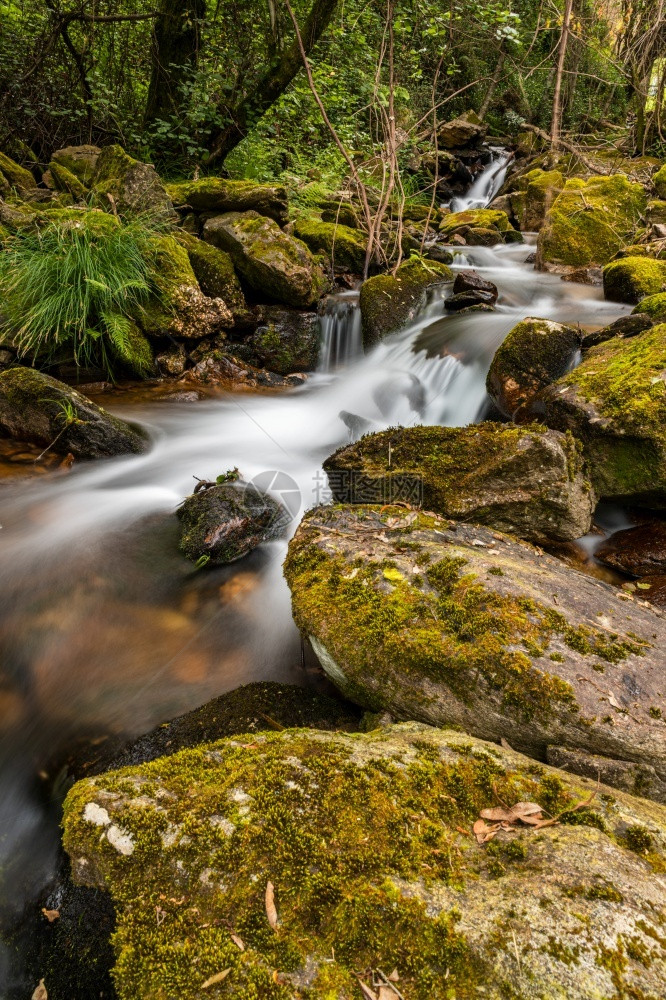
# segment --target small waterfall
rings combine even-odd
[[[485,208],[494,198],[504,182],[511,157],[505,148],[498,147],[491,147],[492,158],[490,164],[481,172],[465,195],[453,198],[450,203],[450,208],[452,213],[473,209]]]
[[[358,291],[347,291],[332,295],[325,301],[323,313],[320,317],[321,343],[319,371],[328,372],[340,367],[346,366],[362,355],[361,316]]]

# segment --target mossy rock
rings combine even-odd
[[[99,156],[102,151],[99,146],[88,144],[65,147],[53,153],[52,159],[77,177],[79,181],[89,188],[93,182]]]
[[[35,179],[30,171],[21,166],[4,153],[0,152],[0,172],[4,177],[9,187],[18,191],[29,191],[38,187]]]
[[[233,212],[210,219],[205,223],[203,235],[206,241],[230,254],[236,269],[255,292],[267,299],[298,307],[307,308],[315,304],[325,290],[326,280],[323,272],[304,243],[282,231],[275,221],[252,211],[243,213]]]
[[[666,163],[652,176],[652,183],[657,194],[660,199],[666,199]]]
[[[573,438],[536,426],[522,428],[489,422],[463,428],[427,427],[398,428],[370,435],[337,451],[323,463],[335,501],[346,503],[390,502],[408,494],[411,486],[423,507],[446,517],[485,524],[533,541],[574,540],[589,531],[595,500],[583,470],[579,447]]]
[[[288,375],[292,373],[313,371],[317,366],[319,359],[321,338],[319,317],[317,313],[285,309],[281,307],[274,306],[265,308],[264,322],[249,339],[247,342],[262,365],[274,372],[283,375]]]
[[[642,184],[630,182],[623,173],[611,176],[569,179],[551,206],[539,235],[537,246],[537,267],[541,269],[565,271],[572,268],[595,265],[602,266],[608,263],[622,247],[632,242],[646,210],[648,200]]]
[[[666,225],[666,201],[662,200],[649,200],[647,208],[647,220],[650,225]]]
[[[65,842],[77,880],[109,891],[118,911],[113,975],[120,1000],[174,996],[190,1000],[209,995],[237,1000],[356,1000],[360,995],[357,970],[397,970],[401,994],[411,1000],[484,995],[488,1000],[593,999],[622,993],[658,997],[666,973],[663,892],[653,869],[664,870],[665,808],[528,761],[521,755],[457,733],[408,723],[365,734],[293,730],[220,741],[78,783],[65,803]],[[519,801],[534,802],[562,819],[557,826],[501,832],[483,847],[468,832],[481,810]]]
[[[176,235],[178,242],[186,249],[192,269],[203,293],[210,298],[222,298],[231,311],[236,322],[246,322],[249,317],[248,307],[230,255],[217,247],[183,231],[179,231]]]
[[[305,243],[313,253],[324,255],[330,265],[340,270],[361,274],[364,270],[367,242],[367,235],[360,230],[350,228],[344,225],[307,218],[299,218],[294,224],[294,235]]]
[[[274,220],[283,226],[288,220],[288,198],[286,188],[280,185],[259,184],[248,180],[232,180],[216,177],[207,177],[194,181],[180,181],[167,185],[167,191],[173,203],[178,206],[187,205],[196,212],[238,212],[255,211]]]
[[[28,441],[66,455],[70,453],[79,458],[99,458],[146,452],[149,448],[148,436],[143,430],[113,416],[70,387],[47,375],[27,367],[16,367],[0,373],[0,427],[5,435],[21,441]]]
[[[540,390],[565,374],[570,367],[581,342],[580,332],[576,329],[550,320],[528,317],[513,327],[494,355],[487,377],[486,386],[489,395],[502,414],[510,418]]]
[[[493,209],[470,209],[464,211],[447,215],[440,224],[439,229],[445,236],[450,237],[461,229],[470,228],[495,229],[502,233],[507,232],[512,228],[506,213],[502,211]]]
[[[646,314],[654,321],[652,322],[656,324],[666,323],[666,292],[654,294],[642,299],[632,312]]]
[[[666,291],[666,262],[641,256],[633,256],[610,262],[603,270],[604,293],[606,298],[615,301],[635,304],[644,298]]]
[[[524,175],[522,187],[523,191],[520,219],[520,226],[523,231],[537,232],[541,229],[550,208],[564,186],[564,177],[561,171],[557,170],[545,171],[537,168]]]
[[[582,441],[590,476],[596,492],[601,497],[645,504],[662,509],[666,508],[666,393],[664,389],[664,373],[666,369],[666,324],[659,324],[632,338],[613,338],[587,351],[581,365],[536,396],[528,408],[533,417],[559,430],[569,430]]]
[[[477,226],[464,229],[464,238],[466,243],[471,246],[493,247],[503,242],[502,234],[495,227],[491,228]]]
[[[425,261],[415,258],[401,264],[394,275],[385,274],[372,277],[363,284],[360,293],[360,303],[364,346],[369,347],[380,341],[386,335],[403,327],[415,317],[425,302],[427,290],[430,286],[453,280],[453,273],[447,265],[434,261]]]
[[[437,515],[387,506],[337,505],[307,512],[291,542],[285,566],[296,624],[310,640],[327,674],[346,697],[374,711],[387,710],[395,717],[459,727],[476,736],[497,740],[503,738],[522,751],[543,760],[547,745],[568,746],[622,760],[647,761],[666,778],[665,722],[652,716],[649,707],[662,705],[666,671],[661,649],[666,637],[666,621],[658,611],[624,599],[628,596],[523,542],[481,526],[449,521]]]
[[[53,185],[56,190],[70,194],[77,201],[84,201],[88,195],[88,190],[82,182],[69,170],[54,159],[49,165],[48,169],[52,179]]]
[[[123,215],[145,214],[158,218],[171,219],[175,217],[172,204],[161,180],[154,167],[130,157],[120,145],[111,145],[103,148],[97,159],[92,185],[92,189],[100,207],[107,211],[116,211]]]

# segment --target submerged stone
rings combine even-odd
[[[426,427],[399,428],[366,436],[356,443],[342,448],[323,463],[335,501],[362,504],[410,499],[446,517],[485,524],[536,541],[577,539],[589,530],[595,501],[583,469],[579,448],[573,438],[538,426],[518,427],[486,422],[463,428]]]
[[[516,753],[454,732],[407,723],[366,734],[295,730],[223,740],[77,783],[65,803],[65,842],[77,881],[109,891],[117,911],[114,979],[120,1000],[152,1000],[163,995],[192,1000],[211,994],[242,1000],[338,1000],[360,996],[358,970],[397,971],[400,993],[411,1000],[482,995],[490,1000],[568,997],[591,1000],[631,991],[658,997],[666,973],[663,922],[666,917],[662,882],[666,828],[665,808],[530,761]],[[516,802],[534,803],[559,823],[536,831],[519,824],[480,846],[470,832],[481,811]],[[132,851],[119,850],[117,830]]]
[[[455,726],[482,738],[503,740],[541,760],[549,744],[577,748],[616,759],[648,763],[666,780],[665,666],[662,651],[666,636],[666,622],[658,611],[528,545],[483,527],[448,521],[432,513],[410,512],[398,507],[336,506],[308,511],[291,542],[285,568],[296,624],[310,640],[328,676],[347,697],[373,710],[387,710],[397,717]]]

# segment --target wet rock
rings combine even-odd
[[[299,218],[294,224],[294,235],[305,243],[314,254],[325,256],[331,267],[335,269],[353,273],[359,275],[363,273],[366,258],[367,238],[366,234],[358,229],[339,224],[308,218]]]
[[[69,453],[78,458],[100,458],[148,451],[150,445],[147,434],[140,428],[114,417],[72,388],[47,375],[26,367],[16,367],[0,373],[0,428],[5,436],[31,442],[65,455]]]
[[[603,281],[605,297],[610,300],[635,304],[647,297],[666,291],[666,261],[656,260],[641,256],[633,256],[611,262],[603,269]]]
[[[320,348],[320,323],[318,314],[313,312],[304,312],[276,307],[268,307],[265,311],[265,324],[259,327],[247,342],[263,366],[284,376],[296,372],[313,371],[317,366]]]
[[[424,256],[429,260],[433,260],[450,266],[454,260],[454,255],[447,249],[443,246],[436,243],[425,244],[423,250]]]
[[[624,245],[631,243],[647,204],[645,190],[641,184],[630,182],[623,173],[610,176],[597,176],[584,180],[577,177],[569,179],[550,207],[539,235],[537,246],[537,269],[565,272],[573,268],[606,265]]]
[[[100,147],[90,144],[65,147],[53,153],[52,160],[71,172],[81,182],[87,187],[90,187],[93,181],[99,157],[102,151]]]
[[[271,300],[276,300],[290,306],[307,308],[315,304],[325,289],[326,279],[305,244],[283,232],[274,221],[251,211],[243,213],[228,213],[209,220],[205,223],[203,234],[205,240],[230,254],[236,268],[254,290]]]
[[[287,389],[301,385],[307,378],[306,373],[295,373],[285,376],[253,366],[235,355],[218,349],[212,349],[191,369],[186,374],[185,379],[207,385],[223,385],[231,389],[238,388],[249,389],[254,388]]]
[[[603,269],[595,266],[589,267],[576,267],[569,270],[561,275],[561,280],[565,281],[593,286],[601,286],[603,283]]]
[[[356,443],[338,450],[323,463],[335,501],[346,503],[389,503],[400,499],[411,500],[446,517],[480,523],[536,541],[573,540],[589,531],[595,502],[584,473],[575,440],[539,427],[523,428],[488,422],[463,428],[426,427],[399,428],[366,436]]]
[[[509,333],[495,354],[488,373],[486,385],[489,396],[505,416],[512,417],[520,407],[524,407],[539,391],[559,378],[570,368],[576,352],[580,348],[581,335],[579,330],[553,321],[529,317],[516,325]]]
[[[241,212],[254,211],[262,215],[273,219],[281,225],[286,224],[288,217],[288,197],[286,188],[280,185],[261,184],[245,180],[233,180],[216,177],[208,177],[193,181],[182,181],[167,185],[167,191],[173,203],[178,206],[188,206],[196,212]]]
[[[641,596],[655,606],[662,609],[666,609],[666,574],[645,576],[641,580],[642,588],[640,591]]]
[[[163,375],[172,377],[182,375],[185,370],[187,359],[187,355],[183,344],[174,344],[168,349],[156,355],[155,359],[159,372]]]
[[[115,982],[120,1000],[140,1000],[164,994],[194,1000],[224,971],[224,994],[237,998],[303,995],[351,997],[360,996],[358,970],[398,970],[400,993],[415,1000],[432,997],[446,970],[446,992],[481,994],[489,1000],[566,996],[592,1000],[621,991],[659,995],[666,972],[662,942],[663,889],[656,873],[663,866],[666,815],[662,807],[602,786],[558,771],[460,733],[404,723],[364,735],[294,730],[208,744],[144,765],[80,782],[69,793],[65,807],[65,842],[77,880],[110,892],[117,910]],[[561,822],[537,831],[518,823],[483,846],[466,833],[483,810],[517,802],[534,802]],[[133,850],[122,855],[114,845],[116,830],[124,830]]]
[[[445,217],[440,225],[440,231],[449,243],[455,235],[463,235],[466,240],[469,233],[472,229],[478,231],[489,232],[496,236],[508,231],[512,228],[508,218],[505,212],[491,209],[471,209],[451,214]],[[502,236],[500,235],[498,242],[502,241]]]
[[[475,113],[471,111],[459,117],[451,120],[441,125],[438,134],[438,144],[445,149],[461,149],[479,144],[485,136],[487,129]]]
[[[503,242],[502,236],[496,228],[474,227],[462,231],[467,245],[474,246],[491,247],[496,246]]]
[[[122,214],[149,213],[154,216],[161,216],[167,219],[175,218],[173,207],[162,182],[154,167],[131,157],[118,145],[111,145],[103,148],[97,159],[92,182],[92,188],[101,207],[108,211],[115,210]]]
[[[582,442],[591,480],[598,496],[666,509],[666,395],[663,388],[666,366],[666,324],[661,324],[629,339],[616,337],[587,351],[581,365],[538,394],[525,409],[526,413],[550,426],[563,431],[569,430]]]
[[[456,293],[445,301],[445,308],[450,311],[467,311],[477,307],[482,306],[489,311],[493,311],[495,298],[492,293],[480,290]]]
[[[425,264],[417,258],[402,263],[394,275],[385,274],[372,277],[362,285],[360,294],[363,340],[366,347],[372,346],[390,333],[406,325],[414,318],[425,303],[427,290],[430,286],[453,280],[453,273],[448,266],[434,261]]]
[[[666,575],[666,525],[665,521],[651,520],[634,527],[616,532],[603,542],[595,551],[595,557],[615,569],[634,576],[641,577],[649,575]]]
[[[666,783],[657,774],[652,766],[647,762],[635,763],[627,761],[615,760],[595,754],[586,753],[582,751],[551,746],[546,749],[546,758],[549,764],[571,773],[621,789],[631,794],[666,802]]]
[[[493,303],[497,300],[498,294],[497,286],[492,282],[484,278],[476,272],[472,270],[461,270],[456,272],[453,288],[454,293],[482,291],[489,293],[493,296]]]
[[[238,482],[229,482],[202,490],[188,497],[176,511],[182,527],[180,547],[184,555],[195,563],[205,557],[212,564],[224,564],[233,562],[245,556],[262,543],[280,535],[288,522],[289,517],[282,505],[268,495],[261,492],[252,483]]]
[[[528,545],[479,526],[450,522],[433,514],[378,507],[320,507],[306,513],[290,545],[284,572],[291,589],[294,618],[303,634],[308,635],[326,673],[345,695],[365,707],[439,725],[454,725],[483,739],[504,739],[523,752],[542,760],[549,744],[583,750],[620,760],[651,764],[661,780],[666,780],[666,722],[662,718],[666,669],[661,651],[666,640],[666,621],[658,611]]]
[[[581,346],[585,350],[616,337],[623,337],[627,338],[636,336],[654,325],[651,317],[646,313],[635,313],[629,316],[624,316],[605,327],[593,332],[583,334]]]

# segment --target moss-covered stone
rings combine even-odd
[[[149,441],[146,432],[113,416],[70,387],[47,375],[26,367],[16,367],[0,373],[0,427],[5,435],[24,441],[29,441],[63,454],[71,453],[78,458],[101,458],[127,453],[142,453],[149,449]]]
[[[50,163],[48,168],[54,185],[56,190],[65,192],[69,194],[77,201],[84,201],[89,191],[82,182],[69,170],[55,160]]]
[[[230,255],[217,247],[183,231],[179,231],[176,235],[178,242],[186,249],[192,269],[203,293],[210,298],[222,298],[231,311],[235,321],[242,323],[247,322],[249,315],[247,304]]]
[[[98,159],[102,149],[96,145],[85,144],[83,145],[65,147],[53,153],[52,159],[77,177],[79,181],[89,188],[93,182]]]
[[[484,524],[536,541],[577,539],[589,530],[595,501],[582,467],[579,447],[571,436],[565,437],[537,425],[523,428],[486,422],[465,428],[426,427],[398,428],[364,437],[355,444],[342,448],[323,463],[335,500],[345,503],[369,503],[411,495],[406,485],[412,483],[424,507],[447,517]]]
[[[147,214],[155,217],[174,218],[173,206],[163,184],[154,167],[131,157],[118,145],[111,145],[103,148],[97,159],[92,185],[92,189],[100,207],[107,211],[116,211],[122,214]]]
[[[30,171],[21,166],[4,153],[0,152],[0,172],[4,177],[10,188],[20,191],[29,191],[37,187],[35,179]]]
[[[580,344],[580,332],[576,329],[553,321],[529,317],[513,327],[494,355],[487,377],[486,386],[488,393],[502,414],[510,418],[543,388],[562,376],[570,368]]]
[[[293,306],[306,308],[316,303],[326,287],[325,276],[305,244],[282,231],[274,220],[264,217],[253,210],[243,213],[232,212],[210,219],[205,223],[203,235],[206,241],[229,253],[237,270],[254,290],[265,298]]]
[[[194,181],[181,181],[167,185],[167,191],[173,203],[178,206],[188,206],[197,212],[238,212],[255,211],[264,216],[270,217],[282,225],[286,223],[288,216],[288,198],[286,188],[280,185],[259,184],[249,180],[232,180],[216,177],[207,177]]]
[[[321,507],[307,513],[291,543],[284,571],[291,590],[295,622],[310,639],[326,672],[347,697],[373,710],[386,709],[396,717],[459,726],[475,735],[509,740],[522,751],[542,759],[547,745],[576,747],[617,759],[647,761],[666,778],[666,745],[663,725],[649,714],[649,704],[662,701],[666,671],[659,645],[666,639],[666,621],[652,608],[623,600],[616,590],[527,545],[480,526],[447,521],[433,514],[358,505]],[[599,690],[598,662],[605,664],[603,691]],[[607,701],[611,691],[618,708]]]
[[[656,324],[666,323],[666,292],[654,294],[642,299],[632,312],[636,313],[647,314],[652,320]]]
[[[604,294],[607,299],[634,304],[644,298],[666,290],[666,262],[641,256],[633,256],[610,262],[603,270]]]
[[[305,243],[313,253],[325,255],[331,266],[338,270],[350,271],[356,274],[362,274],[364,267],[366,254],[367,240],[366,234],[359,230],[350,228],[344,225],[307,218],[299,218],[294,224],[294,235]]]
[[[659,324],[632,338],[614,338],[589,350],[580,366],[537,395],[528,409],[534,417],[559,430],[569,430],[581,440],[593,485],[599,496],[649,504],[662,508],[666,507],[666,393],[664,386],[666,367],[666,324]]]
[[[319,317],[317,313],[290,310],[275,306],[266,308],[263,323],[247,342],[262,365],[273,371],[283,375],[314,370],[318,365],[321,338]]]
[[[652,176],[652,183],[657,194],[660,199],[666,199],[666,163]]]
[[[415,258],[402,263],[394,275],[385,274],[372,277],[363,284],[360,295],[360,303],[362,318],[363,339],[366,347],[372,346],[389,333],[397,330],[412,320],[424,303],[428,287],[453,280],[453,273],[447,265],[434,261],[426,261]]]
[[[251,484],[240,482],[227,482],[198,492],[188,497],[176,511],[182,527],[180,548],[185,556],[195,562],[204,559],[213,564],[227,564],[242,558],[262,543],[278,536],[288,521],[285,510],[280,503]]]
[[[643,185],[629,181],[623,173],[611,176],[569,179],[549,210],[537,243],[537,266],[541,269],[556,270],[595,265],[602,266],[609,262],[622,247],[634,241],[634,236],[647,207],[647,197]]]
[[[523,190],[523,197],[521,201],[520,228],[525,231],[536,232],[540,230],[544,223],[546,216],[552,205],[564,186],[564,177],[561,171],[557,170],[545,171],[537,168],[524,175],[521,186]]]
[[[495,229],[502,233],[508,231],[512,228],[507,215],[502,211],[491,209],[470,209],[465,211],[446,215],[440,225],[440,230],[446,237],[450,237],[461,230],[474,228]]]

